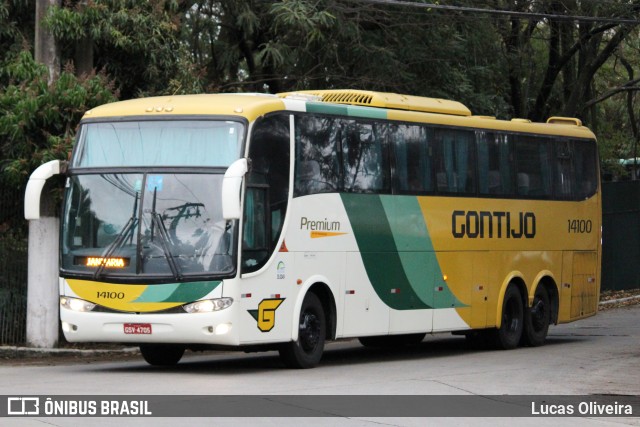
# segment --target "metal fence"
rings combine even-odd
[[[640,288],[640,181],[622,181],[624,182],[603,183],[603,244],[602,267],[602,290],[624,290]]]
[[[28,244],[28,229],[22,214],[23,196],[24,190],[7,185],[0,181],[0,344],[23,344],[26,339],[27,272]]]

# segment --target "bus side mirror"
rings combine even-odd
[[[222,185],[222,212],[224,220],[232,220],[239,219],[241,215],[241,209],[240,194],[243,177],[248,172],[248,164],[247,159],[243,158],[237,160],[231,164],[225,173]]]
[[[53,160],[39,166],[30,176],[25,192],[24,209],[24,215],[26,220],[35,220],[40,219],[40,203],[42,190],[47,179],[66,170],[67,163],[59,160]]]

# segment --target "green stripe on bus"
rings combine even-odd
[[[379,195],[353,194],[342,193],[341,197],[351,224],[369,280],[377,294],[385,304],[394,309],[402,310],[432,308],[417,295],[406,275],[401,258],[398,252],[392,230],[390,226]]]
[[[306,111],[312,113],[340,115],[346,116],[348,113],[347,106],[341,105],[334,105],[322,103],[316,103],[306,102]]]
[[[368,107],[356,106],[347,106],[348,115],[351,117],[358,117],[376,119],[387,119],[388,114],[386,109]]]
[[[148,285],[144,292],[133,302],[191,302],[202,298],[216,288],[222,282],[218,281],[213,281],[209,282],[197,282],[177,283],[153,285]]]
[[[425,304],[435,308],[447,308],[465,306],[453,294],[444,280],[424,218],[416,196],[380,196],[385,212],[405,274],[412,288]],[[443,287],[436,300],[434,292],[436,287]]]
[[[359,106],[345,105],[340,105],[308,102],[306,105],[306,111],[312,113],[326,114],[375,119],[387,119],[388,115],[386,109]]]
[[[193,282],[183,283],[166,299],[161,302],[189,302],[199,300],[208,294],[220,285],[222,281],[206,281],[202,282]]]
[[[171,283],[169,284],[147,285],[146,289],[142,293],[134,302],[162,302],[172,294],[181,284],[175,283]]]

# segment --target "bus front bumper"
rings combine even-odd
[[[140,314],[128,313],[79,312],[60,306],[60,313],[63,331],[67,342],[100,342],[143,343],[210,344],[235,346],[239,345],[238,328],[234,328],[233,315],[234,311],[231,307],[220,312],[172,314],[144,313]]]

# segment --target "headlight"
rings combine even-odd
[[[96,304],[81,299],[66,297],[61,297],[60,302],[61,306],[62,306],[73,311],[84,312],[92,311],[96,305]]]
[[[209,312],[218,311],[222,310],[231,306],[233,302],[233,298],[222,298],[218,299],[204,300],[194,302],[189,304],[183,305],[183,309],[188,313],[202,313]]]

